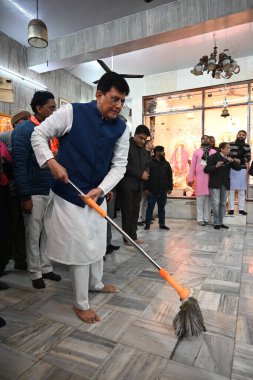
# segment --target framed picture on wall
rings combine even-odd
[[[60,98],[59,99],[59,107],[60,107],[69,103],[66,99]]]
[[[12,130],[11,121],[11,116],[6,114],[0,113],[0,134],[1,132],[5,132],[11,130]]]

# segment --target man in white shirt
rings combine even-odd
[[[90,308],[88,297],[88,291],[119,292],[113,285],[106,285],[102,284],[103,266],[103,256],[106,250],[106,221],[93,210],[84,204],[78,193],[68,182],[68,177],[85,193],[100,204],[103,209],[107,206],[104,197],[120,180],[124,175],[127,162],[129,132],[124,121],[118,117],[129,91],[128,85],[124,78],[113,72],[104,74],[97,85],[96,100],[89,103],[80,103],[68,104],[57,111],[43,123],[35,129],[31,139],[33,148],[40,166],[47,165],[56,181],[52,186],[52,193],[45,217],[45,222],[48,238],[46,253],[53,260],[69,265],[74,294],[74,310],[80,319],[91,324],[101,319],[96,312]],[[48,146],[48,142],[53,136],[60,137],[60,145],[56,162]]]

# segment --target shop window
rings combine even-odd
[[[188,112],[176,113],[168,115],[160,115],[149,117],[145,117],[145,123],[151,130],[151,135],[154,136],[154,145],[161,145],[165,147],[166,158],[171,164],[173,172],[174,189],[171,196],[175,196],[194,195],[194,191],[188,188],[187,184],[188,180],[189,168],[193,152],[200,146],[201,132],[201,111],[190,111]]]

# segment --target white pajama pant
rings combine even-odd
[[[245,190],[238,190],[238,202],[239,210],[244,210],[245,202]],[[230,190],[229,195],[229,208],[230,210],[234,210],[234,203],[235,191],[237,190]]]
[[[199,196],[196,196],[197,212],[197,221],[200,222],[208,222],[210,219],[210,211],[211,213],[210,204],[210,196],[208,195],[203,195]]]
[[[42,273],[48,273],[53,271],[52,266],[50,260],[45,253],[47,238],[44,223],[44,216],[48,201],[49,197],[44,195],[33,195],[32,198],[33,206],[31,214],[23,214],[24,218],[26,241],[26,250],[28,269],[30,276],[32,280],[38,279],[42,277]]]
[[[74,304],[77,308],[82,310],[86,310],[90,308],[88,298],[88,294],[89,290],[93,291],[97,291],[103,288],[104,284],[102,283],[103,269],[103,257],[101,259],[92,264],[86,265],[70,265],[70,276],[73,288],[74,296]]]

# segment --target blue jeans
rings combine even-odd
[[[210,195],[213,213],[214,226],[215,225],[221,225],[223,224],[223,220],[225,216],[226,210],[227,193],[228,193],[225,187],[223,186],[222,185],[221,189],[210,189]]]
[[[158,206],[158,211],[159,225],[164,227],[165,223],[165,207],[167,199],[167,193],[156,194],[150,193],[147,198],[148,204],[148,205],[146,213],[146,224],[150,224],[151,220],[152,220],[153,212],[156,202]]]

